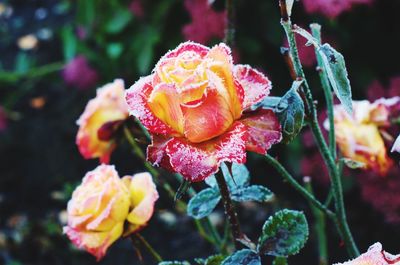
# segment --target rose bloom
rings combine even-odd
[[[400,135],[399,135],[396,140],[393,146],[391,151],[393,152],[397,151],[395,152],[400,152]]]
[[[335,265],[396,265],[400,264],[400,255],[395,256],[388,253],[382,250],[382,246],[381,243],[376,243],[370,247],[367,252],[363,254],[355,259],[354,260],[343,263],[337,264]]]
[[[68,217],[67,226],[63,227],[64,232],[77,247],[84,249],[93,255],[99,260],[104,256],[110,245],[123,235],[127,235],[136,231],[145,225],[153,214],[155,201],[158,199],[158,193],[149,173],[142,173],[120,179],[117,172],[113,166],[107,165],[100,165],[95,169],[87,173],[82,182],[73,193],[67,208]],[[126,221],[130,225],[124,225]],[[124,226],[128,228],[124,232]]]
[[[139,119],[152,135],[152,143],[147,150],[147,158],[152,163],[183,175],[185,179],[192,181],[200,181],[218,171],[219,166],[222,161],[241,163],[246,162],[246,150],[254,151],[264,155],[271,145],[281,140],[281,129],[277,118],[271,110],[262,109],[255,111],[251,111],[251,106],[261,101],[268,95],[271,88],[271,82],[264,75],[247,65],[233,65],[231,51],[225,44],[219,44],[211,48],[192,42],[187,42],[182,44],[162,57],[155,67],[151,75],[141,78],[125,93],[130,112]]]
[[[109,163],[111,153],[115,149],[116,145],[115,137],[113,137],[122,124],[129,116],[124,96],[125,91],[123,82],[120,78],[111,83],[107,84],[97,90],[97,93],[95,98],[89,101],[84,111],[77,122],[79,128],[76,139],[77,144],[80,152],[86,159],[95,158],[99,158],[102,163]]]
[[[393,110],[399,107],[400,103],[400,97],[396,97],[391,99],[381,99],[371,103],[368,101],[353,101],[353,114],[350,116],[341,105],[336,105],[334,110],[335,114],[335,123],[336,141],[343,156],[364,164],[364,169],[370,169],[384,177],[394,162],[389,158],[383,137],[382,130],[390,126],[390,121]]]

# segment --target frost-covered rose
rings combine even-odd
[[[150,174],[146,173],[142,173],[120,179],[117,172],[113,166],[105,165],[100,165],[95,170],[88,172],[82,181],[81,185],[77,187],[68,203],[67,214],[68,212],[68,223],[64,228],[64,232],[77,247],[84,249],[93,255],[99,260],[105,255],[107,250],[110,245],[123,235],[127,235],[136,231],[141,227],[145,225],[152,215],[154,210],[154,203],[158,198],[158,194]]]
[[[382,250],[382,246],[380,243],[376,243],[370,247],[367,252],[363,254],[355,259],[344,263],[336,264],[334,265],[399,265],[400,263],[400,255],[395,256],[388,253]]]
[[[392,148],[392,152],[400,152],[400,135],[399,135],[396,140]]]
[[[389,158],[383,137],[381,133],[381,129],[390,126],[390,120],[394,110],[400,106],[400,97],[396,97],[389,99],[381,99],[371,103],[368,101],[353,101],[353,115],[350,116],[341,105],[335,106],[335,124],[336,140],[340,150],[344,156],[353,160],[363,163],[366,169],[371,169],[384,176],[393,164],[393,161]]]
[[[128,117],[128,112],[124,96],[125,95],[124,82],[118,79],[111,83],[110,83],[98,89],[96,97],[89,101],[84,111],[77,122],[79,128],[76,139],[77,144],[80,152],[86,159],[95,158],[99,158],[102,163],[109,163],[110,156],[116,145],[113,135],[119,127]]]
[[[266,110],[251,111],[250,107],[261,101],[268,95],[271,88],[271,83],[264,75],[247,65],[233,65],[230,48],[222,43],[211,48],[192,42],[187,42],[182,44],[162,57],[155,67],[152,74],[142,78],[138,81],[127,91],[126,98],[131,114],[137,117],[149,131],[152,135],[153,141],[147,151],[148,160],[154,164],[182,174],[187,179],[191,181],[200,181],[217,171],[221,162],[226,161],[240,163],[244,163],[246,159],[246,150],[253,151],[264,154],[271,145],[280,141],[281,137],[280,124],[272,111]]]

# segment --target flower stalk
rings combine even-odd
[[[305,79],[305,75],[299,58],[297,47],[290,17],[288,16],[286,4],[285,0],[279,0],[282,18],[281,23],[285,31],[288,40],[290,52],[290,56],[293,61],[293,65],[296,76],[305,80],[302,87],[302,92],[304,95],[307,112],[306,114],[310,120],[309,125],[310,126],[319,149],[328,168],[333,190],[333,197],[335,202],[335,206],[337,218],[337,222],[335,222],[347,249],[348,253],[351,257],[355,257],[359,255],[359,251],[355,243],[347,222],[340,176],[332,154],[327,145],[321,131],[318,121],[316,109],[311,91],[307,82]]]
[[[153,258],[158,263],[163,261],[162,257],[161,256],[150,244],[145,238],[138,233],[135,233],[130,236],[132,242],[135,246],[137,241],[140,245],[144,247],[147,251]]]
[[[223,175],[221,170],[215,174],[217,183],[220,191],[221,196],[223,201],[225,212],[228,218],[228,220],[230,224],[232,235],[236,249],[240,249],[240,245],[239,241],[244,238],[243,237],[240,226],[236,211],[231,199],[229,190],[225,179]]]

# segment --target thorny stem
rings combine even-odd
[[[172,187],[168,183],[161,180],[160,178],[160,174],[146,159],[144,153],[140,147],[137,143],[128,127],[124,126],[124,133],[127,140],[131,146],[134,153],[137,157],[141,159],[147,169],[152,174],[157,185],[161,185],[162,187],[167,193],[169,197],[173,198],[175,197],[175,193]],[[222,243],[218,234],[217,238],[218,231],[212,231],[212,237],[208,236],[200,220],[195,219],[194,221],[200,235],[207,241],[218,248],[221,248]],[[187,206],[185,202],[179,200],[177,203],[178,208],[183,212],[186,212]],[[191,194],[196,193],[192,190]]]
[[[310,126],[319,149],[328,168],[329,173],[333,189],[333,195],[335,203],[337,218],[335,222],[349,254],[351,257],[355,257],[359,255],[359,251],[355,243],[349,228],[347,221],[343,197],[343,193],[341,184],[340,175],[336,166],[335,162],[322,134],[317,118],[317,114],[312,95],[310,89],[306,80],[303,82],[303,92],[305,96],[307,108],[307,113],[306,113],[310,120]],[[292,30],[292,25],[290,19],[287,14],[285,0],[280,0],[281,14],[282,19],[281,23],[285,31],[289,43],[290,53],[297,76],[305,79],[304,73],[298,54],[294,33]]]
[[[232,46],[234,45],[235,27],[235,14],[234,1],[236,0],[227,0],[225,1],[226,15],[226,21],[225,36],[224,41],[228,46]]]
[[[310,204],[310,207],[315,220],[314,228],[317,235],[319,251],[319,265],[327,265],[328,263],[328,248],[327,244],[326,227],[326,219],[325,215],[314,206],[315,205]],[[304,185],[308,192],[313,195],[313,190],[310,177],[304,177],[303,179]]]
[[[333,105],[334,105],[332,92],[327,75],[323,70],[323,62],[321,57],[317,50],[315,50],[316,57],[318,62],[318,67],[321,83],[324,93],[327,107],[327,111],[329,124],[329,145],[332,156],[336,160],[337,155],[336,152],[335,127],[334,122],[334,110]],[[318,44],[321,44],[321,26],[315,23],[310,25],[311,30],[312,34],[318,42]]]
[[[138,233],[135,233],[131,235],[131,239],[134,245],[135,243],[135,241],[140,242],[140,243],[152,256],[157,262],[158,263],[163,261],[162,257],[161,257],[155,249],[151,246],[147,240]]]
[[[233,238],[236,249],[240,248],[239,240],[243,238],[243,235],[241,231],[236,211],[232,202],[227,184],[221,170],[215,175],[223,202],[225,210],[225,214],[227,215],[230,225]]]

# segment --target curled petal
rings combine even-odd
[[[183,135],[183,128],[184,124],[183,115],[180,105],[179,95],[176,90],[174,85],[162,83],[155,88],[152,92],[149,98],[148,104],[152,112],[157,117],[166,124],[177,132]]]
[[[281,141],[282,138],[281,127],[278,119],[272,110],[262,109],[253,114],[249,114],[243,117],[240,121],[247,127],[248,135],[248,140],[246,144],[246,150],[256,152],[261,154],[265,154],[272,144],[275,144]]]
[[[178,134],[175,130],[156,117],[150,109],[148,104],[148,100],[153,89],[151,82],[152,76],[148,76],[138,80],[126,93],[126,100],[131,115],[133,115],[138,118],[143,125],[152,133],[159,134]]]
[[[182,108],[184,115],[185,124],[184,125],[184,135],[190,142],[197,143],[205,141],[220,135],[226,131],[230,127],[233,122],[233,118],[228,105],[222,96],[217,93],[216,90],[209,90],[207,95],[200,105],[193,108],[184,106]]]
[[[270,90],[272,86],[268,78],[258,71],[248,65],[235,65],[234,70],[234,75],[235,77],[243,87],[244,93],[243,108],[247,109],[263,100],[264,97],[268,96]]]
[[[400,152],[400,135],[399,135],[396,140],[392,148],[391,152]]]
[[[199,55],[202,58],[208,53],[210,49],[207,47],[203,45],[193,42],[188,41],[179,45],[179,46],[162,57],[160,61],[167,58],[173,58],[177,57],[183,53],[186,52],[192,52]]]
[[[233,73],[233,65],[231,51],[229,47],[221,43],[221,44],[214,46],[209,52],[205,58],[212,60],[210,67],[211,71],[218,76],[222,83],[223,88],[219,89],[219,91],[222,95],[227,94],[226,100],[230,103],[231,109],[234,119],[238,119],[242,113],[242,106],[244,98],[244,91],[242,85],[234,78]],[[226,90],[225,94],[222,90]],[[217,87],[218,89],[218,84],[215,84]]]
[[[381,243],[376,243],[370,247],[367,252],[363,254],[355,259],[344,263],[336,264],[337,265],[399,265],[400,263],[400,255],[395,256],[388,253],[383,250],[382,251],[382,247]]]
[[[183,138],[173,138],[167,141],[163,154],[169,156],[170,169],[183,175],[186,179],[194,182],[201,181],[218,170],[220,163],[225,161],[228,162],[244,163],[246,160],[245,146],[246,140],[246,135],[245,126],[240,123],[235,123],[226,133],[214,139],[197,144],[191,143]]]
[[[130,183],[128,187],[131,200],[131,205],[132,209],[127,218],[128,222],[137,226],[141,226],[147,223],[153,214],[154,210],[154,205],[159,196],[154,183],[150,174],[146,172],[147,173],[142,173],[136,174],[132,177],[123,177],[126,178],[130,178]]]
[[[68,237],[72,242],[75,246],[81,249],[84,249],[96,257],[97,261],[103,258],[106,252],[110,245],[114,242],[122,235],[123,229],[123,222],[122,222],[115,225],[112,230],[107,232],[87,231],[79,231],[68,226],[63,228],[63,231]]]

